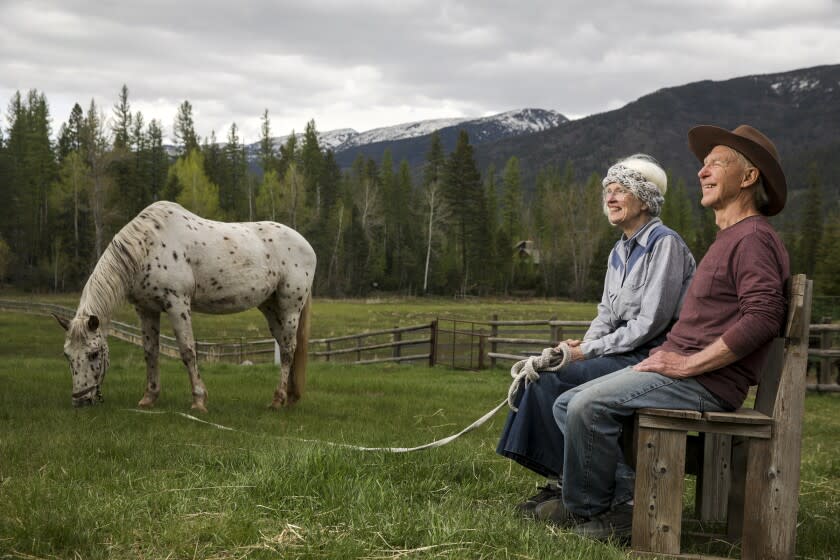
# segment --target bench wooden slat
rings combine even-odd
[[[742,424],[769,425],[773,425],[773,418],[753,409],[742,409],[731,412],[724,412],[710,411],[703,414],[704,419],[710,422],[728,422]]]

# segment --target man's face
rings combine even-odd
[[[746,176],[746,167],[742,161],[730,147],[719,145],[711,150],[704,160],[704,164],[698,173],[702,191],[701,206],[717,210],[722,209],[735,200],[741,193]]]

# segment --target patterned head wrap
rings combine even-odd
[[[651,216],[656,217],[660,215],[665,193],[667,189],[667,176],[657,162],[649,156],[641,154],[623,160],[609,168],[606,176],[601,183],[604,188],[613,183],[618,183],[628,190],[639,200],[646,205]]]

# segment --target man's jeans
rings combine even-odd
[[[724,410],[716,398],[694,379],[673,379],[657,373],[635,371],[628,367],[569,390],[558,397],[553,406],[554,418],[565,437],[565,450],[563,476],[563,497],[566,508],[573,513],[585,517],[591,517],[608,510],[613,503],[623,503],[633,498],[634,472],[624,461],[620,440],[623,422],[631,417],[637,409],[648,407],[696,410],[701,412]]]

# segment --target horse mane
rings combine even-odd
[[[101,322],[108,323],[116,307],[124,301],[129,286],[139,273],[151,241],[158,238],[157,232],[162,228],[164,213],[160,202],[148,207],[121,229],[114,237],[101,256],[83,289],[76,318],[85,318],[95,315]],[[71,325],[71,330],[82,328],[84,321],[79,321],[80,325]]]

